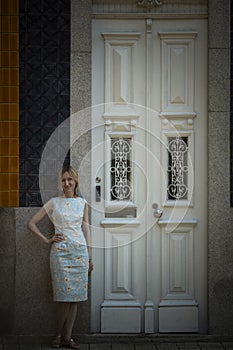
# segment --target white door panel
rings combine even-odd
[[[206,171],[206,22],[202,20],[149,20],[93,20],[93,31],[92,136],[92,239],[95,270],[92,276],[92,331],[105,333],[206,332],[206,189],[205,185]],[[100,202],[95,192],[101,188]]]

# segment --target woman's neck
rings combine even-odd
[[[67,194],[69,193],[63,195],[65,196],[63,197],[68,198],[73,198],[77,197],[73,194]]]

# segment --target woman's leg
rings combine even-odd
[[[75,302],[70,302],[69,304],[69,308],[67,316],[63,329],[62,333],[63,337],[65,340],[69,340],[71,337],[72,332],[74,323],[76,317],[77,311],[77,303]]]
[[[58,336],[63,336],[63,332],[65,325],[66,321],[68,317],[70,307],[70,303],[68,302],[58,302],[57,305],[57,328],[56,332]]]
[[[70,305],[70,303],[68,302],[58,302],[56,303],[57,311],[57,318],[56,331],[56,335],[52,342],[51,347],[54,348],[58,348],[62,345],[63,335],[64,326],[68,316]]]

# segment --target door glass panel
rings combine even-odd
[[[168,181],[167,194],[168,200],[177,200],[182,199],[184,200],[188,198],[188,137],[169,137],[168,140],[168,168],[167,166]]]
[[[111,166],[110,170],[111,176],[111,182],[110,197],[112,201],[121,200],[131,200],[132,192],[132,167],[131,162],[132,156],[131,137],[112,137],[111,140]]]

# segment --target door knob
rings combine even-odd
[[[152,207],[154,210],[154,217],[159,218],[162,216],[163,212],[164,211],[160,208],[159,207],[157,203],[153,203],[152,206]]]

